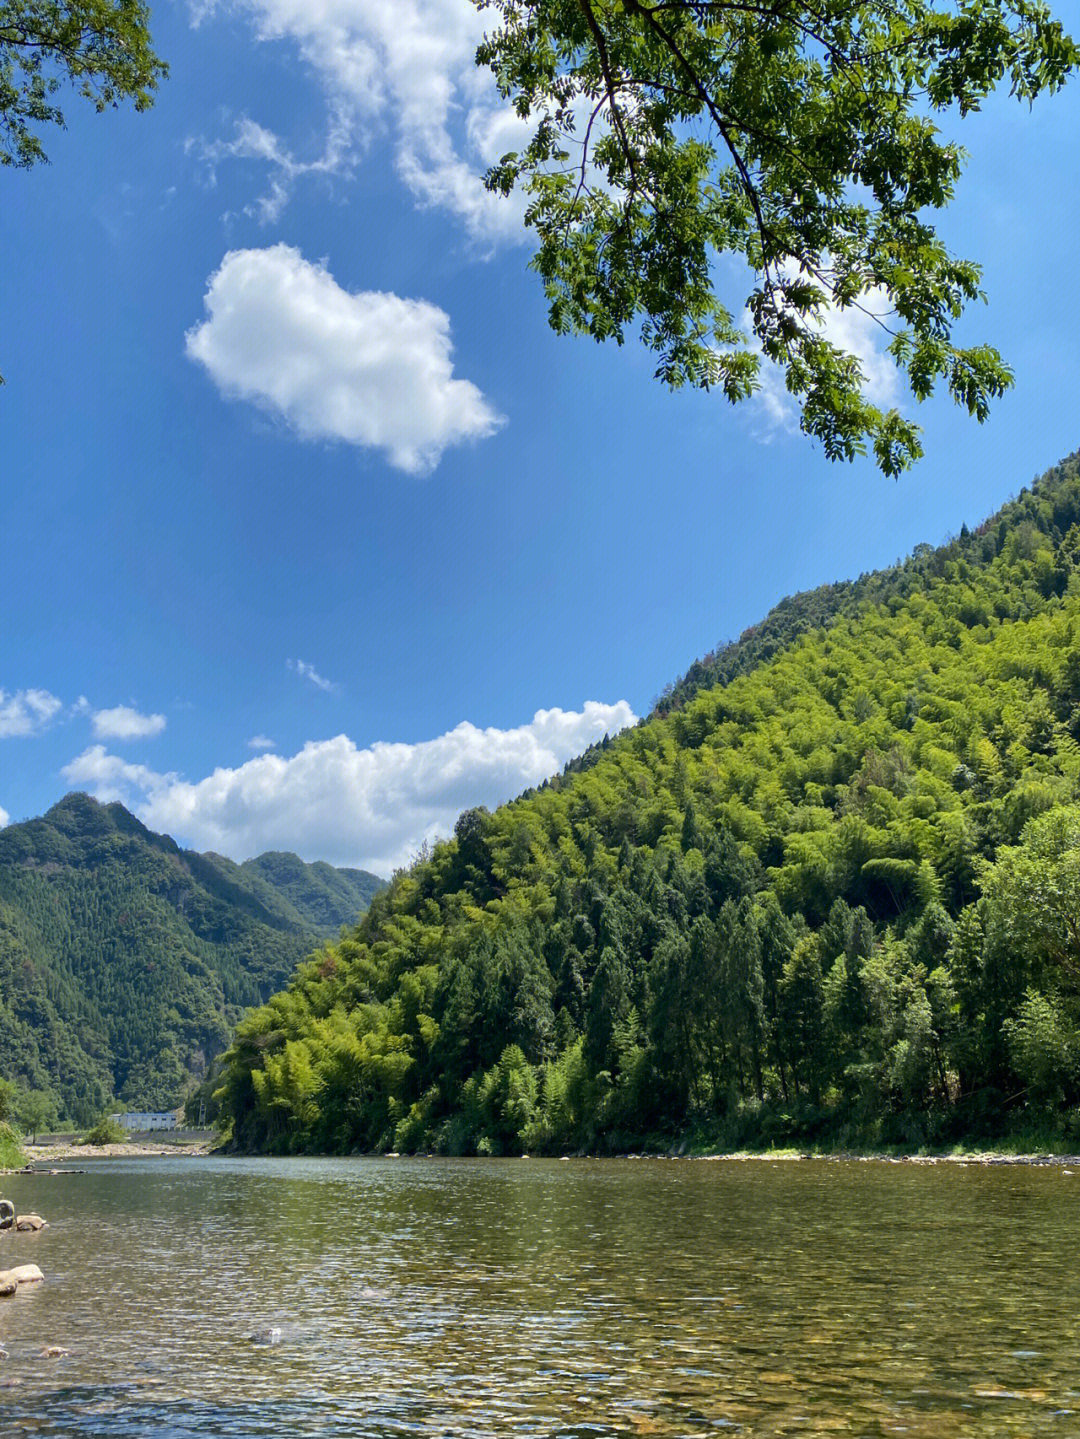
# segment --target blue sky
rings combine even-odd
[[[964,320],[964,336],[995,342],[1016,370],[1017,386],[981,428],[943,400],[920,407],[928,457],[896,482],[866,464],[831,466],[768,395],[734,410],[716,396],[663,391],[644,352],[552,336],[515,211],[486,197],[476,177],[510,133],[485,77],[470,66],[477,21],[464,0],[251,0],[198,10],[181,3],[154,11],[153,38],[173,70],[151,112],[95,115],[70,98],[67,130],[46,136],[51,165],[3,175],[0,239],[5,254],[0,406],[0,819],[31,817],[73,787],[120,799],[181,842],[242,857],[273,846],[387,872],[470,803],[499,803],[638,713],[697,656],[751,624],[785,593],[880,566],[981,518],[1080,442],[1076,257],[1080,84],[1028,110],[1002,97],[956,128],[972,158],[942,229],[952,248],[981,262],[990,303]],[[870,383],[888,392],[889,374],[864,350]]]

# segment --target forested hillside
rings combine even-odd
[[[183,851],[168,837],[154,834],[119,804],[101,805],[87,795],[73,793],[42,818],[0,829],[0,1076],[55,1094],[69,1119],[82,1123],[96,1116],[114,1096],[138,1108],[173,1107],[226,1043],[231,1027],[244,1008],[266,999],[319,942],[356,920],[382,882],[365,872],[305,864],[294,855],[268,854],[239,866],[221,856]]]
[[[695,1132],[725,1141],[935,1142],[1036,1128],[1080,1140],[1080,472],[1074,456],[976,530],[889,570],[784,602],[759,629],[694,669],[646,722],[591,751],[586,761],[494,813],[466,811],[448,841],[379,894],[357,929],[304,964],[289,988],[240,1023],[217,1097],[238,1146],[283,1149],[436,1148],[454,1153],[632,1147]]]

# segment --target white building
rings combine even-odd
[[[171,1130],[177,1127],[177,1115],[174,1110],[164,1112],[129,1112],[118,1115],[118,1121],[123,1128],[133,1132],[146,1132],[156,1130]]]

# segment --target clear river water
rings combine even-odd
[[[46,1231],[0,1239],[0,1267],[36,1261],[47,1279],[0,1303],[0,1434],[162,1439],[268,1436],[608,1439],[737,1435],[1080,1436],[1080,1172],[1043,1168],[841,1162],[199,1159],[87,1161],[84,1173],[14,1176],[1,1181],[4,1194],[51,1221]]]

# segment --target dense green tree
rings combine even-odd
[[[23,1091],[16,1099],[15,1115],[23,1130],[31,1135],[32,1142],[36,1144],[38,1131],[56,1126],[59,1116],[56,1096],[47,1090],[34,1090]]]
[[[657,357],[657,376],[671,385],[717,386],[733,402],[755,389],[763,357],[778,365],[801,408],[802,426],[833,457],[850,458],[869,446],[884,472],[897,473],[921,453],[917,426],[894,410],[884,413],[864,396],[858,360],[829,341],[818,320],[827,307],[884,310],[892,356],[921,400],[940,382],[979,420],[1012,379],[996,351],[985,345],[958,347],[952,330],[968,302],[980,296],[978,267],[953,256],[930,221],[953,197],[964,153],[938,132],[934,116],[951,107],[966,115],[1004,79],[1023,101],[1062,85],[1079,54],[1041,0],[964,0],[945,6],[926,0],[853,0],[752,4],[731,0],[475,0],[495,21],[477,56],[532,131],[527,143],[492,168],[487,184],[498,192],[524,189],[553,328],[621,342],[634,327]],[[717,255],[742,255],[754,278],[744,321],[719,295]]]
[[[27,167],[46,158],[39,132],[43,126],[65,124],[56,96],[66,80],[100,112],[129,101],[140,111],[151,106],[159,81],[167,75],[167,66],[154,54],[148,29],[149,8],[139,0],[2,0],[0,7],[0,164]]]

